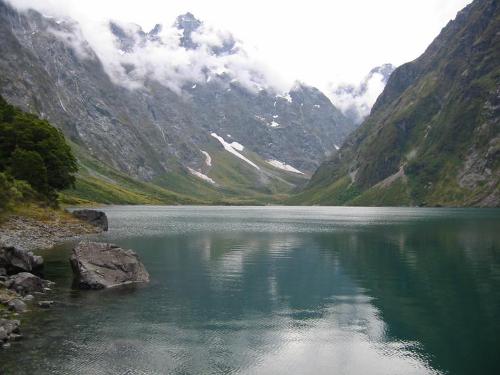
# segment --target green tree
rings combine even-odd
[[[53,202],[57,196],[56,191],[70,187],[74,185],[77,168],[76,160],[62,133],[57,129],[53,127],[45,120],[40,119],[36,116],[22,111],[16,107],[9,105],[0,95],[0,172],[7,172],[17,179],[26,181],[40,194]]]
[[[49,188],[47,173],[47,168],[41,156],[37,152],[29,151],[19,148],[18,148],[11,154],[9,172],[14,178],[28,182],[34,189],[45,195],[47,195],[50,189]]]

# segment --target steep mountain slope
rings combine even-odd
[[[135,25],[126,25],[110,22],[108,37],[115,49],[103,51],[95,48],[84,37],[79,25],[71,20],[46,16],[32,10],[19,12],[0,0],[0,72],[0,93],[10,102],[47,119],[62,130],[80,149],[80,153],[132,178],[162,186],[184,194],[188,191],[193,194],[209,189],[217,199],[247,195],[284,193],[304,183],[306,178],[335,147],[341,144],[354,126],[319,90],[298,83],[289,93],[279,94],[270,86],[265,86],[266,79],[260,71],[241,61],[246,57],[242,45],[229,34],[220,35],[207,28],[189,13],[178,18],[175,24],[178,35],[160,25],[147,33]],[[173,50],[181,52],[180,59],[188,59],[185,64],[174,65],[167,73],[164,68],[172,62],[168,54]]]
[[[421,57],[396,69],[390,78],[386,87],[374,106],[370,115],[360,128],[350,136],[339,151],[316,171],[306,190],[294,199],[303,203],[359,205],[401,205],[498,206],[500,202],[499,182],[500,146],[500,4],[494,0],[476,0],[457,15],[456,19],[448,24]]]

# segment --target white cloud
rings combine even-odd
[[[354,119],[356,123],[360,123],[365,117],[369,115],[370,111],[376,100],[385,87],[386,82],[384,76],[381,74],[376,72],[371,74],[358,85],[348,84],[342,84],[338,86],[333,86],[327,93],[334,105],[347,115]]]
[[[236,75],[242,84],[256,89],[269,81],[282,91],[297,79],[325,90],[327,82],[357,82],[373,67],[389,61],[397,65],[416,58],[455,14],[472,0],[381,0],[377,1],[361,0],[339,0],[333,1],[313,0],[302,2],[256,0],[251,2],[228,0],[171,0],[167,1],[147,0],[9,0],[19,7],[31,7],[57,17],[70,17],[77,20],[82,26],[82,32],[101,59],[108,61],[107,70],[113,74],[122,74],[120,62],[129,61],[142,64],[135,74],[138,82],[144,74],[157,73],[162,79],[168,74],[171,86],[176,87],[186,79],[202,80],[200,72],[205,64],[220,72],[229,70]],[[191,11],[208,25],[216,26],[217,30],[208,27],[193,38],[207,46],[220,46],[225,34],[218,29],[232,31],[237,38],[245,41],[246,52],[221,59],[213,59],[202,50],[195,52],[166,49],[162,51],[151,45],[141,52],[121,56],[119,51],[110,51],[111,36],[103,32],[106,20],[113,19],[138,23],[146,30],[151,29],[157,22],[167,26],[172,24],[176,16]],[[162,33],[162,39],[176,40],[177,36],[168,26]],[[249,47],[258,45],[258,50]],[[162,69],[156,70],[160,64]]]

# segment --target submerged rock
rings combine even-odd
[[[21,337],[19,328],[20,324],[19,320],[0,319],[0,344],[3,344],[4,349],[9,347],[8,341],[17,339]]]
[[[18,298],[15,298],[8,302],[8,305],[9,309],[15,312],[20,313],[25,312],[27,311],[27,307],[26,303],[22,300]]]
[[[54,301],[44,300],[45,301],[40,301],[38,302],[38,306],[42,308],[50,308],[54,303]]]
[[[85,209],[83,210],[76,210],[72,212],[73,216],[77,217],[78,219],[86,221],[91,224],[102,229],[104,231],[108,231],[108,222],[106,214],[102,211]]]
[[[149,282],[149,275],[136,253],[132,250],[124,249],[112,244],[93,242],[80,242],[73,250],[70,261],[74,274],[76,285],[82,289],[102,289],[130,283]]]
[[[0,275],[7,274],[14,274],[20,272],[39,272],[43,267],[43,257],[34,255],[32,252],[20,249],[10,246],[2,246],[0,249]]]
[[[35,292],[44,292],[44,288],[46,288],[49,282],[40,278],[39,277],[27,272],[22,272],[18,274],[13,276],[8,280],[6,284],[9,289],[13,290],[22,295],[29,294]]]

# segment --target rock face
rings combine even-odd
[[[74,274],[76,285],[82,289],[102,289],[131,283],[142,282],[149,282],[149,275],[136,253],[131,250],[121,248],[112,244],[93,242],[80,242],[73,250],[70,261]]]
[[[43,258],[35,255],[31,252],[22,250],[14,247],[7,247],[3,246],[5,247],[0,247],[0,268],[5,270],[7,274],[14,274],[20,272],[36,272],[40,271],[43,267]],[[4,272],[2,271],[0,274]]]
[[[239,158],[229,153],[211,136],[212,131],[224,137],[228,143],[239,142],[245,146],[245,151],[262,160],[277,160],[290,165],[305,173],[312,172],[319,164],[355,127],[320,90],[300,84],[287,93],[277,93],[265,86],[248,88],[245,81],[218,69],[201,74],[181,87],[181,93],[171,88],[171,79],[163,80],[163,74],[156,74],[151,78],[135,80],[138,72],[150,70],[126,62],[143,46],[169,50],[173,48],[188,49],[195,48],[200,38],[191,39],[191,34],[204,26],[190,14],[180,17],[176,25],[182,36],[179,41],[161,39],[160,24],[148,33],[131,25],[121,28],[114,24],[110,25],[109,37],[115,47],[110,51],[123,61],[112,61],[125,76],[117,80],[101,59],[86,41],[70,44],[67,40],[80,41],[82,35],[76,22],[47,17],[35,11],[19,12],[0,0],[0,72],[0,93],[10,103],[41,115],[82,146],[88,155],[134,178],[155,182],[165,174],[178,173],[184,178],[189,168],[205,174],[245,168],[255,173],[245,184],[253,189],[273,188],[268,173],[251,167]],[[213,52],[212,58],[237,53],[233,37],[227,37]],[[241,183],[241,179],[235,179],[226,185],[226,179],[221,179],[220,184],[230,187]],[[182,189],[164,182],[164,186],[185,194]],[[251,75],[251,81],[261,82],[261,73]],[[131,81],[138,89],[126,89],[123,83]],[[206,163],[206,152],[212,156],[213,164]],[[207,44],[198,48],[204,50]]]
[[[106,214],[102,211],[85,209],[83,210],[76,210],[71,213],[79,219],[86,221],[91,224],[102,229],[104,231],[108,231],[108,222]]]

